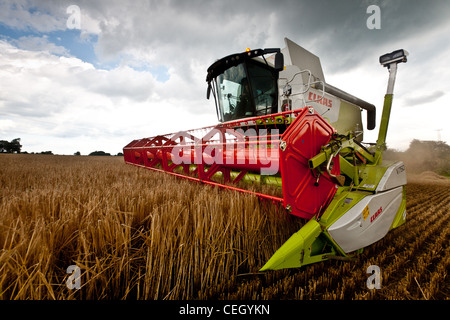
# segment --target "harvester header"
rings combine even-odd
[[[367,111],[367,130],[375,129],[376,109],[374,105],[327,83],[318,57],[286,38],[286,48],[256,49],[230,55],[216,61],[207,70],[207,98],[214,98],[219,123],[213,126],[134,140],[124,147],[124,158],[126,163],[157,171],[165,172],[186,179],[255,195],[282,205],[288,213],[307,220],[306,224],[285,243],[260,270],[298,267],[332,258],[347,259],[385,236],[388,231],[403,224],[406,218],[405,190],[406,172],[403,162],[389,162],[382,159],[390,114],[397,64],[406,61],[407,51],[398,50],[380,57],[380,63],[388,68],[390,74],[377,143],[364,143],[361,110]],[[247,189],[244,182],[273,184],[282,188],[283,197],[260,193]]]

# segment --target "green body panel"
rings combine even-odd
[[[360,107],[346,101],[340,98],[340,102],[339,115],[337,122],[330,123],[336,130],[339,133],[346,134],[344,133],[358,131],[361,133],[357,138],[358,142],[363,140],[363,125],[362,120],[361,111]],[[325,112],[324,118],[327,119]]]
[[[255,173],[247,172],[242,179],[242,181],[251,184],[253,183],[258,184],[263,184],[270,185],[282,188],[282,180],[281,176],[277,175],[269,176],[271,175],[262,175]],[[223,178],[223,174],[220,170],[211,177],[214,179],[218,179],[218,180]],[[238,176],[240,172],[234,171],[230,171],[230,176],[233,180]],[[174,172],[178,173],[183,174],[183,168],[179,167],[174,169]],[[189,165],[189,173],[195,170],[197,166],[195,165]]]
[[[350,259],[353,255],[344,252],[328,233],[328,228],[360,201],[367,196],[375,194],[375,190],[388,167],[393,163],[384,161],[379,165],[354,166],[356,169],[361,180],[358,186],[351,185],[339,187],[334,197],[322,215],[317,219],[312,219],[305,224],[300,230],[289,238],[271,258],[260,271],[271,270],[275,270],[287,268],[295,268],[333,258]],[[406,203],[405,192],[405,188],[403,185],[403,195],[402,202],[398,210],[389,230],[393,229],[401,225],[405,222]],[[355,252],[355,254],[362,252],[363,247]]]
[[[341,187],[337,192],[335,196],[320,220],[312,219],[305,224],[300,230],[289,238],[276,252],[260,271],[284,269],[285,268],[294,268],[322,261],[339,256],[344,258],[348,257],[333,240],[326,231],[327,228],[354,205],[358,201],[368,194],[364,192],[351,192],[344,190],[348,188]],[[350,197],[356,200],[349,203],[345,200]]]
[[[322,249],[327,247],[327,243],[323,237],[319,237],[322,233],[322,227],[316,220],[312,219],[305,224],[299,231],[294,234],[284,243],[264,266],[259,270],[261,271],[300,267],[301,266],[318,262],[325,260],[328,256],[337,254],[334,250],[329,252],[322,253]]]
[[[383,149],[385,149],[386,139],[390,116],[393,98],[393,94],[386,94],[384,100],[383,111],[381,119],[379,133],[377,141],[377,145],[381,147]]]
[[[282,184],[282,181],[280,176],[274,176],[262,175],[248,172],[243,178],[242,180],[245,182],[257,183],[269,185],[277,186],[281,188]],[[230,175],[233,179],[237,177],[239,173],[237,172],[232,171],[231,170]],[[216,174],[221,175],[221,171]]]
[[[406,222],[406,197],[405,186],[403,186],[403,195],[402,202],[398,210],[391,226],[390,229],[391,230],[398,227],[402,225]]]
[[[320,222],[324,229],[328,228],[332,224],[346,212],[354,206],[358,202],[366,196],[372,193],[361,191],[349,191],[347,187],[341,187],[338,191],[335,196],[326,210],[320,218]],[[348,201],[350,199],[353,201]]]
[[[350,260],[354,255],[363,252],[363,247],[352,254],[344,252],[328,233],[327,229],[358,202],[371,193],[360,191],[344,191],[335,197],[326,211],[319,220],[312,219],[305,224],[299,231],[294,234],[283,244],[260,270],[261,271],[285,269],[286,268],[299,268],[306,265],[332,259]],[[396,228],[405,223],[405,210],[406,206],[405,193],[403,193],[403,200],[401,205],[397,212],[393,222],[389,230]],[[347,199],[352,199],[352,201],[347,201]]]

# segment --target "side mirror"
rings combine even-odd
[[[211,92],[212,86],[211,88],[211,84],[209,81],[207,89],[207,99],[209,100]]]
[[[277,52],[275,56],[274,66],[276,71],[282,71],[284,68],[284,57],[282,53],[281,52]]]

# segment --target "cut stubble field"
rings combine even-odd
[[[0,299],[263,299],[450,299],[450,284],[448,272],[450,264],[450,183],[432,174],[409,178],[407,188],[407,223],[363,251],[356,260],[348,262],[331,260],[301,268],[260,273],[259,269],[283,243],[305,223],[301,220],[285,214],[284,209],[250,195],[233,192],[195,183],[164,174],[126,165],[121,157],[100,157],[0,154]],[[368,289],[366,282],[368,277],[367,268],[372,265],[380,266],[381,274],[381,289]],[[71,275],[66,271],[70,265],[80,269],[80,289],[69,289],[66,284]]]

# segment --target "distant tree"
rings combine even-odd
[[[122,152],[118,152],[117,155],[118,156],[123,156],[123,153]]]
[[[80,151],[78,151],[73,154],[76,156],[80,156],[81,155]]]
[[[13,153],[20,153],[22,146],[20,143],[21,138],[17,138],[12,140],[9,142],[5,140],[0,140],[0,152]]]
[[[13,139],[10,143],[11,152],[13,153],[16,152],[16,153],[20,153],[22,146],[20,143],[21,138],[15,138],[17,139]]]
[[[39,154],[52,155],[53,155],[53,152],[51,151],[43,151]]]
[[[426,141],[415,139],[410,142],[409,148],[404,152],[404,162],[411,171],[419,172],[426,171],[433,171],[440,174],[450,175],[450,146],[441,141]]]
[[[93,152],[92,152],[88,155],[91,156],[111,156],[111,154],[109,153],[107,153],[103,151],[95,151]]]
[[[0,152],[2,153],[7,152],[7,150],[9,146],[9,142],[5,140],[0,140]]]

